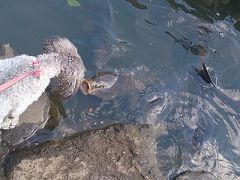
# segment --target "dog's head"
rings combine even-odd
[[[57,54],[58,60],[59,58],[59,63],[61,63],[61,72],[57,79],[58,83],[57,84],[57,93],[59,94],[60,98],[65,99],[71,96],[77,92],[81,83],[82,82],[84,78],[85,68],[81,58],[76,48],[67,38],[55,37],[53,38],[48,39],[43,43],[42,48],[42,52],[45,54],[53,53]]]

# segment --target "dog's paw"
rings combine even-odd
[[[4,120],[0,125],[0,129],[5,129],[5,130],[14,128],[18,123],[18,118],[16,117],[8,117],[4,119]]]

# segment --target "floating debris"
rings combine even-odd
[[[182,45],[182,46],[186,51],[190,51],[192,54],[196,55],[203,56],[207,55],[207,51],[205,47],[203,46],[205,45],[200,44],[197,42],[193,42],[184,37],[182,38],[178,38],[173,35],[173,34],[168,31],[166,31],[166,35],[167,34],[174,39],[175,42]]]
[[[125,0],[132,4],[135,8],[140,9],[147,9],[147,6],[139,2],[137,1],[139,0]]]
[[[207,70],[206,66],[204,62],[202,62],[202,67],[200,68],[201,67],[196,67],[196,69],[195,69],[198,74],[205,82],[213,85],[214,87],[215,85],[212,80]]]
[[[146,19],[145,18],[145,22],[151,25],[156,26],[157,26],[157,24]]]
[[[68,5],[72,7],[79,7],[80,5],[80,4],[79,0],[67,0]]]

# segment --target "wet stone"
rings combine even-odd
[[[8,179],[91,179],[130,179],[128,180],[143,179],[163,179],[157,167],[156,152],[156,143],[152,131],[152,127],[149,125],[133,125],[115,124],[102,129],[85,131],[66,138],[60,141],[50,142],[37,146],[26,149],[11,152],[6,160],[5,167],[5,172]]]

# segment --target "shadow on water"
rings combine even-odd
[[[120,44],[122,43],[117,37],[116,31],[115,12],[109,0],[100,1],[96,1],[92,0],[84,4],[84,8],[91,12],[88,17],[88,21],[86,22],[86,26],[90,29],[92,36],[90,40],[90,44],[88,41],[88,48],[90,49],[89,54],[91,64],[97,69],[101,69],[105,67],[110,59],[112,57],[119,53],[122,45]]]

